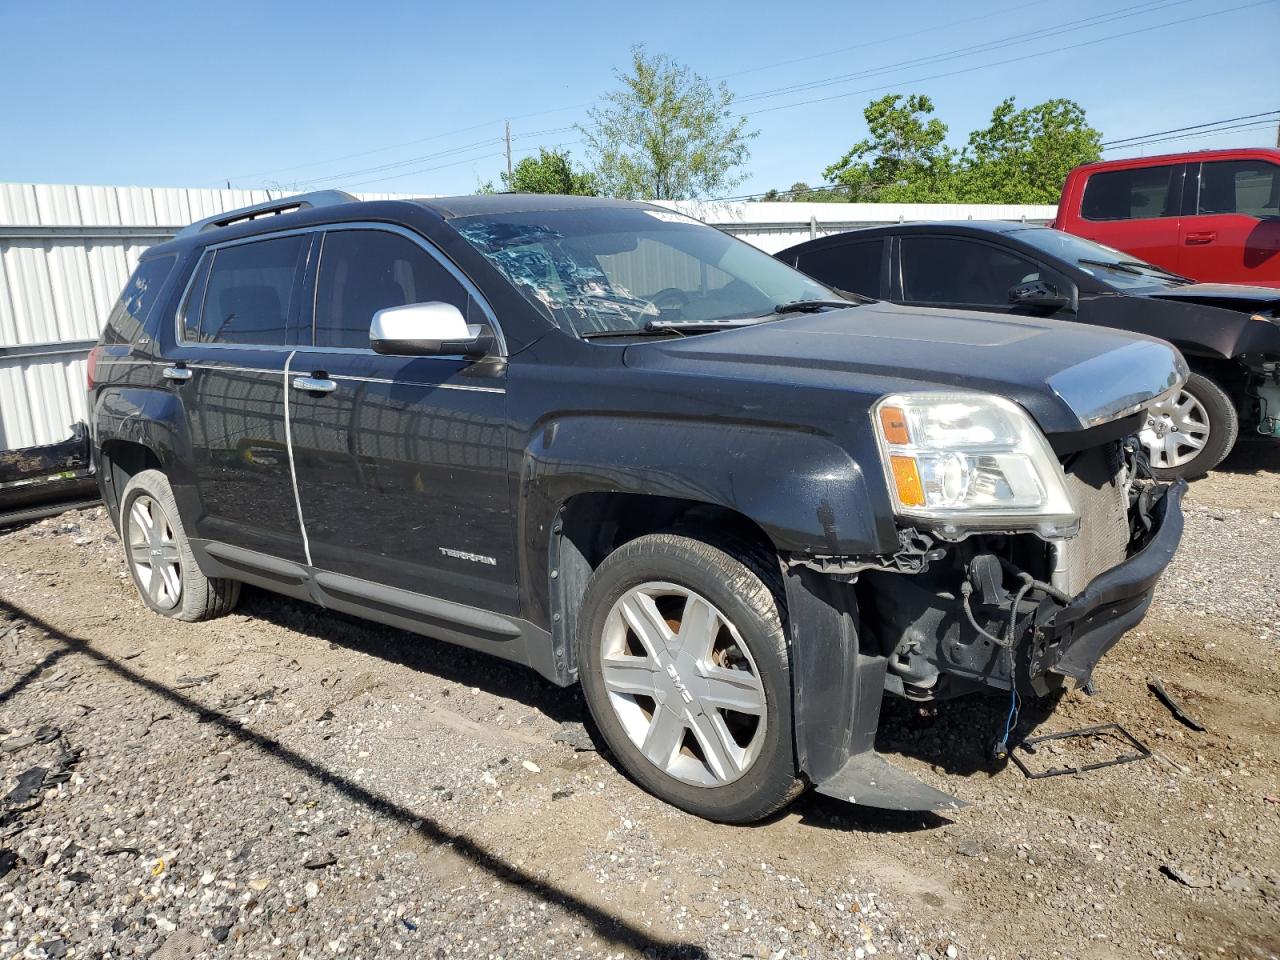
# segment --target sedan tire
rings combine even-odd
[[[1147,419],[1139,433],[1139,439],[1147,453],[1154,477],[1164,480],[1180,478],[1193,479],[1208,473],[1225,458],[1235,444],[1239,429],[1239,418],[1232,400],[1217,383],[1200,373],[1192,373],[1181,391],[1165,401],[1149,409]]]

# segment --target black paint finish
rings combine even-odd
[[[967,222],[957,223],[918,223],[860,229],[798,244],[777,254],[778,258],[793,265],[809,257],[815,279],[838,286],[849,283],[854,267],[843,268],[838,251],[849,245],[882,238],[884,264],[879,291],[859,291],[899,303],[912,304],[904,292],[902,243],[910,238],[947,238],[996,247],[1030,261],[1045,271],[1065,278],[1074,288],[1068,304],[1052,309],[1008,303],[947,302],[945,291],[928,305],[932,308],[991,311],[1015,316],[1077,323],[1154,336],[1172,342],[1193,363],[1217,364],[1215,376],[1248,414],[1251,403],[1245,369],[1255,369],[1263,362],[1280,360],[1280,290],[1240,285],[1155,283],[1135,289],[1132,276],[1126,276],[1127,283],[1108,282],[1114,271],[1082,269],[1075,261],[1049,254],[1043,245],[1026,241],[1031,232],[1049,230],[1017,222]],[[954,296],[960,298],[960,278],[955,278]],[[1253,319],[1256,313],[1273,319]]]
[[[757,327],[681,339],[586,342],[558,328],[448,224],[451,217],[519,205],[611,205],[617,201],[499,196],[441,201],[377,201],[306,209],[190,234],[148,251],[146,258],[173,256],[176,264],[145,324],[145,335],[110,349],[90,397],[95,447],[102,462],[154,462],[169,475],[184,519],[209,569],[528,663],[559,683],[573,681],[570,595],[554,592],[564,562],[580,589],[583,558],[560,548],[558,526],[580,497],[633,496],[644,511],[655,502],[705,505],[761,531],[783,556],[872,556],[896,553],[900,542],[869,417],[877,398],[897,390],[963,388],[996,392],[1021,402],[1051,437],[1079,432],[1079,418],[1046,382],[1058,372],[1108,354],[1133,339],[1119,332],[1070,328],[1039,318],[987,318],[879,304],[816,315],[795,314]],[[384,224],[407,231],[435,249],[485,299],[500,332],[492,356],[480,359],[381,356],[367,350],[328,350],[309,347],[319,241],[313,241],[286,346],[262,347],[180,342],[179,301],[205,248],[259,235],[298,231],[317,238],[328,224]],[[317,393],[292,386],[295,375],[333,380],[333,392]],[[513,625],[509,630],[483,626],[463,609]],[[165,379],[163,370],[179,365],[192,373],[186,381]],[[110,507],[114,471],[99,472]]]

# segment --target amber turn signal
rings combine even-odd
[[[925,502],[925,495],[915,459],[909,456],[894,455],[890,457],[891,467],[900,504],[904,506],[923,506]]]
[[[885,442],[892,445],[906,445],[910,443],[910,436],[907,421],[904,413],[900,408],[891,406],[882,406],[879,411],[881,429]]]

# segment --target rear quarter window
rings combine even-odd
[[[149,316],[153,309],[164,284],[175,263],[175,256],[160,256],[141,262],[130,277],[109,316],[102,335],[102,342],[107,345],[136,343],[144,333]]]
[[[1081,214],[1084,219],[1092,221],[1108,221],[1158,218],[1176,216],[1178,209],[1174,185],[1179,178],[1175,176],[1182,168],[1176,164],[1093,173],[1087,180],[1083,197]]]

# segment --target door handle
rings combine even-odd
[[[331,393],[337,389],[337,383],[333,380],[325,378],[319,378],[308,376],[295,376],[291,382],[294,389],[318,393]]]
[[[184,366],[168,366],[162,369],[162,376],[167,379],[178,382],[184,382],[190,380],[193,375],[192,371]]]
[[[1199,232],[1188,232],[1185,237],[1185,243],[1188,245],[1202,245],[1212,243],[1217,239],[1217,235],[1216,231],[1203,231]]]

